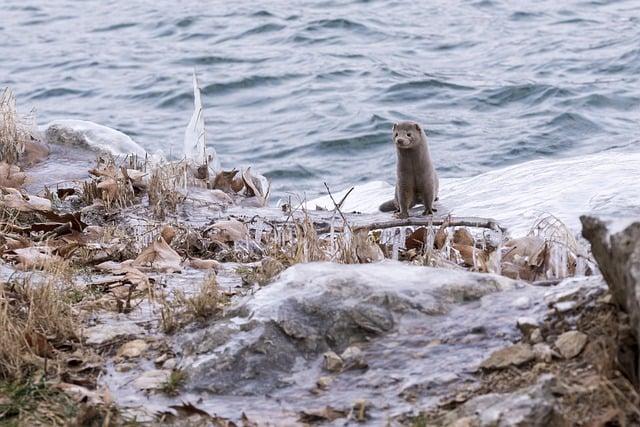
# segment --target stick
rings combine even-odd
[[[506,229],[500,225],[493,219],[481,218],[457,218],[451,217],[436,219],[428,216],[423,218],[417,218],[399,219],[360,225],[350,227],[352,231],[383,229],[396,227],[417,226],[440,226],[444,225],[449,227],[462,226],[486,228],[502,233],[506,232]],[[323,229],[318,229],[318,233],[327,232]]]
[[[336,202],[326,182],[324,182],[324,185],[328,192],[328,194],[334,205],[335,209],[339,213],[343,220],[343,224],[346,225],[351,231],[351,228],[348,223],[347,220],[343,214],[340,209],[340,207],[345,200],[346,198],[351,192],[354,188],[353,186],[345,195],[342,199],[339,204],[337,203]]]

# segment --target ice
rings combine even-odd
[[[70,119],[59,119],[51,122],[41,127],[40,131],[44,133],[46,141],[51,144],[72,145],[79,146],[96,150],[109,152],[114,155],[125,155],[134,154],[144,160],[148,153],[127,135],[115,129],[89,121]]]
[[[563,159],[540,159],[488,172],[469,178],[442,178],[439,203],[449,209],[454,216],[469,216],[494,218],[507,227],[513,236],[524,236],[540,214],[551,213],[568,226],[572,232],[577,233],[581,230],[579,216],[583,214],[614,215],[619,218],[640,217],[640,152],[618,153],[611,151]],[[356,187],[347,198],[341,210],[349,212],[378,213],[379,204],[394,197],[394,187],[383,181],[373,181]],[[322,196],[306,203],[307,209],[313,209],[317,206],[332,210],[333,204],[328,196]],[[348,188],[333,195],[338,200],[345,195]],[[621,229],[629,221],[621,221],[615,229]]]

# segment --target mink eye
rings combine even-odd
[[[411,138],[412,135],[409,131],[407,134],[407,137]]]
[[[398,133],[396,131],[395,136],[396,137],[398,137]]]

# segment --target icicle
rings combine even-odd
[[[586,264],[585,259],[581,256],[577,256],[576,259],[576,263],[575,276],[585,276],[586,272]]]
[[[264,229],[264,222],[262,218],[258,218],[256,222],[255,236],[254,239],[256,243],[261,244],[261,241]]]
[[[394,260],[398,260],[399,251],[401,238],[401,230],[399,229],[395,229],[395,232],[393,240],[392,251],[392,259]]]

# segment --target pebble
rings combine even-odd
[[[587,335],[578,331],[568,331],[559,336],[555,342],[555,345],[565,359],[570,359],[577,356],[582,351],[586,344],[588,339]]]
[[[323,365],[324,369],[333,372],[341,372],[343,365],[343,361],[334,351],[330,351],[323,354]]]

